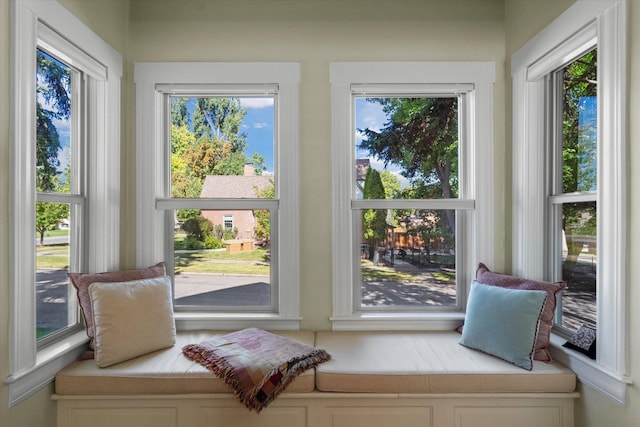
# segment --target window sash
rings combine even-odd
[[[469,279],[479,261],[478,254],[482,252],[484,262],[493,262],[493,226],[488,223],[493,206],[490,171],[493,157],[491,147],[492,86],[494,79],[494,66],[490,63],[435,63],[419,62],[411,63],[331,63],[332,98],[333,198],[333,329],[443,329],[454,328],[466,302],[466,291],[458,291],[456,307],[443,311],[436,310],[420,311],[403,309],[380,312],[360,311],[359,284],[359,234],[355,225],[359,210],[373,207],[383,209],[399,206],[404,207],[445,208],[456,209],[456,247],[465,248],[463,253],[458,253],[457,270],[462,272],[456,279],[462,283]],[[356,199],[353,114],[355,97],[375,97],[384,95],[390,97],[458,97],[459,123],[459,199],[435,200],[366,200]],[[482,148],[471,149],[478,142]]]

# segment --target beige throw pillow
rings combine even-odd
[[[95,359],[98,367],[105,367],[174,345],[176,333],[171,294],[171,281],[167,275],[159,278],[145,279],[127,282],[109,283],[93,282],[88,289],[91,303],[95,333]]]
[[[88,288],[92,283],[97,282],[107,283],[108,282],[120,282],[159,277],[166,275],[166,269],[163,261],[155,265],[145,268],[130,270],[109,272],[97,273],[69,273],[69,277],[70,281],[76,289],[79,302],[85,322],[87,334],[91,340],[89,345],[93,350],[94,346],[93,341],[94,337],[93,316],[91,310]]]

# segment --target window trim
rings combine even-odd
[[[467,165],[466,177],[461,175],[460,180],[468,179],[468,198],[474,199],[474,211],[462,232],[467,236],[468,251],[460,268],[465,273],[459,283],[470,282],[478,262],[493,263],[495,238],[493,188],[493,87],[495,80],[495,62],[336,62],[331,64],[331,82],[333,198],[333,315],[331,319],[333,330],[421,330],[428,329],[437,330],[452,329],[459,325],[464,316],[463,312],[454,308],[448,311],[412,312],[406,310],[391,312],[355,312],[354,307],[353,275],[354,237],[352,214],[352,176],[354,157],[352,145],[353,131],[353,93],[369,85],[387,85],[397,97],[399,87],[404,86],[411,91],[420,88],[452,94],[456,93],[456,87],[465,91],[474,88],[465,96],[467,102],[461,101],[460,110],[465,109],[468,116],[465,127],[460,129],[469,142],[469,150],[465,153]],[[458,305],[463,308],[466,304],[467,286],[462,285]]]
[[[169,205],[179,203],[174,200],[163,199],[168,184],[163,167],[166,163],[166,151],[163,147],[165,129],[163,113],[164,93],[174,86],[193,90],[200,94],[225,88],[235,93],[242,88],[253,93],[258,86],[268,91],[269,85],[277,85],[278,95],[276,118],[279,135],[279,146],[275,148],[274,157],[278,169],[279,221],[287,226],[273,228],[279,237],[277,312],[236,312],[188,311],[175,313],[177,328],[181,330],[200,329],[224,329],[257,326],[270,329],[300,329],[299,248],[299,218],[298,93],[300,65],[293,62],[172,62],[141,62],[134,65],[136,88],[136,155],[137,159],[136,178],[137,261],[139,266],[150,265],[164,259],[167,240],[165,212],[159,208],[161,204]],[[236,208],[247,200],[235,200],[228,206]],[[272,208],[273,201],[259,201],[263,203]],[[222,208],[218,203],[216,209]]]
[[[628,326],[626,250],[627,245],[625,231],[627,226],[626,141],[627,76],[626,71],[626,0],[606,0],[595,2],[579,0],[565,12],[512,56],[513,114],[513,273],[543,281],[546,258],[544,251],[545,242],[538,237],[545,234],[545,152],[544,141],[548,140],[545,127],[545,86],[543,77],[571,59],[571,55],[586,45],[593,36],[597,37],[599,76],[598,99],[599,121],[598,129],[600,141],[606,141],[607,150],[598,150],[598,206],[600,210],[598,228],[599,261],[598,276],[598,362],[560,347],[564,339],[554,330],[552,334],[552,355],[575,371],[581,381],[618,403],[625,403],[627,386],[630,382],[627,373]],[[608,307],[603,300],[612,301]],[[605,288],[605,282],[614,286]]]
[[[32,245],[35,240],[35,145],[27,142],[35,140],[35,91],[36,49],[41,34],[55,33],[65,40],[74,40],[73,45],[93,58],[107,70],[104,81],[92,80],[88,88],[95,102],[87,120],[90,124],[86,139],[90,149],[87,166],[91,172],[87,185],[87,194],[93,195],[87,201],[87,220],[89,224],[87,240],[88,271],[95,272],[117,268],[119,260],[119,233],[112,230],[119,230],[120,84],[122,72],[122,57],[80,21],[57,2],[45,2],[30,0],[15,0],[11,2],[11,96],[14,114],[11,124],[11,213],[13,254],[10,261],[11,312],[10,317],[10,373],[5,382],[9,384],[9,406],[13,406],[52,381],[55,373],[82,353],[88,339],[83,330],[41,349],[37,349],[35,337],[35,286],[25,286],[25,282],[35,284],[35,252]]]

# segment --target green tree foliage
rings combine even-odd
[[[363,211],[362,229],[364,237],[369,245],[369,259],[377,263],[377,248],[380,242],[386,238],[387,224],[386,220],[387,214],[385,210],[377,209],[367,209]],[[363,196],[364,199],[385,199],[385,189],[381,179],[380,173],[376,170],[372,168],[368,168],[366,174],[364,183]]]
[[[183,228],[187,234],[187,236],[195,239],[201,242],[205,242],[205,239],[213,235],[213,225],[211,221],[201,216],[196,216],[198,217],[190,218],[184,222]]]
[[[565,67],[563,75],[563,94],[562,131],[563,138],[562,155],[562,165],[563,193],[591,191],[596,190],[597,180],[597,132],[595,111],[587,111],[589,107],[594,108],[597,94],[597,51],[593,50]],[[596,203],[568,203],[563,205],[563,220],[562,225],[568,252],[564,266],[564,278],[568,280],[572,278],[586,238],[596,239]]]
[[[188,117],[187,98],[171,98],[171,114],[172,126],[183,127],[188,127],[189,123]]]
[[[69,119],[71,110],[70,86],[71,80],[70,68],[38,49],[37,54],[36,117],[36,187],[38,191],[53,191],[55,186],[56,178],[59,173],[58,168],[60,164],[58,157],[61,146],[59,134],[53,121],[58,120]]]
[[[232,150],[235,152],[243,152],[246,147],[246,134],[242,132],[240,128],[243,119],[246,114],[246,110],[242,107],[239,98],[198,98],[194,111],[193,123],[194,133],[197,139],[204,137],[231,143]]]
[[[440,198],[456,198],[458,193],[458,107],[456,98],[379,98],[371,100],[381,105],[389,120],[379,132],[371,129],[361,130],[365,137],[359,147],[367,151],[372,155],[388,164],[394,164],[403,168],[403,175],[418,187],[422,187],[423,193]],[[455,233],[455,215],[447,215],[447,224],[451,233]]]
[[[254,230],[256,238],[264,241],[266,247],[270,247],[271,215],[269,210],[263,209],[257,209],[253,211],[253,213],[256,220],[256,226]],[[271,199],[275,199],[275,188],[273,179],[271,179],[269,185],[262,189],[255,187],[256,195],[257,198]]]
[[[44,245],[44,239],[46,231],[55,229],[62,220],[69,217],[69,208],[68,204],[45,202],[36,202],[36,230],[40,238],[40,245]]]

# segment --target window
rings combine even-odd
[[[138,194],[149,195],[138,199],[138,218],[145,218],[138,230],[138,262],[144,265],[164,260],[173,277],[175,310],[178,328],[236,328],[246,326],[295,329],[299,326],[297,174],[297,101],[298,65],[287,63],[268,64],[226,63],[173,64],[139,63],[136,67],[138,110]]]
[[[549,76],[549,96],[551,105],[558,106],[554,110],[550,125],[553,131],[550,143],[551,148],[547,162],[551,187],[548,198],[549,224],[548,254],[552,257],[549,261],[549,274],[553,281],[562,280],[568,284],[560,299],[556,319],[556,325],[575,332],[582,324],[596,329],[597,324],[596,307],[597,285],[597,202],[598,198],[597,177],[598,150],[597,107],[597,49],[591,49]]]
[[[512,57],[514,135],[513,273],[539,280],[565,280],[569,286],[560,297],[552,339],[554,357],[571,366],[583,382],[619,402],[624,402],[628,380],[626,376],[627,331],[626,294],[626,180],[625,165],[626,5],[624,1],[613,0],[601,2],[578,2]],[[593,361],[577,353],[561,347],[570,333],[583,324],[595,327],[597,332],[597,360]]]
[[[11,221],[12,225],[11,291],[11,374],[9,378],[9,404],[14,405],[52,380],[56,372],[83,352],[87,337],[81,326],[76,299],[66,276],[67,271],[92,272],[118,269],[119,192],[120,96],[121,57],[59,4],[16,1],[12,10],[12,57],[13,117],[11,133],[12,143]]]
[[[82,162],[78,159],[85,148],[79,138],[83,131],[79,102],[85,91],[83,73],[39,47],[36,52],[36,157],[35,168],[37,199],[35,212],[37,237],[36,245],[36,338],[40,344],[45,344],[60,333],[75,326],[80,327],[78,306],[67,277],[68,271],[82,271],[83,263],[81,257],[80,244],[86,229],[86,222],[82,221],[85,200],[84,189],[80,184],[83,180]]]
[[[491,119],[494,71],[492,63],[358,63],[333,63],[331,70],[333,104],[334,232],[334,329],[453,328],[456,321],[463,317],[468,284],[473,277],[478,261],[493,258],[493,226],[490,212],[493,207],[490,171],[492,142]]]

